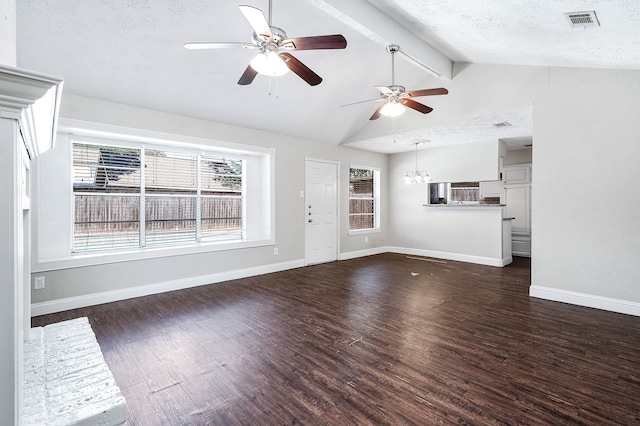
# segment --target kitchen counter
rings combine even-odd
[[[422,204],[426,207],[447,208],[482,208],[501,207],[505,207],[505,204],[457,204],[452,203],[448,204]]]

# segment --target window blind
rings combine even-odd
[[[194,244],[223,239],[237,239],[243,237],[242,203],[243,161],[223,158],[209,154],[168,150],[149,150],[74,143],[73,151],[75,215],[73,252]]]

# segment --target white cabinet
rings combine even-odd
[[[505,186],[504,191],[503,204],[506,204],[504,214],[505,217],[513,217],[512,226],[512,233],[530,234],[531,226],[530,215],[531,211],[530,184],[525,184],[523,185],[513,185]]]
[[[515,165],[503,166],[503,177],[504,185],[519,184],[526,184],[531,183],[531,164],[519,164]]]
[[[512,254],[519,256],[531,256],[531,163],[525,164],[510,165],[503,168],[504,188],[503,194],[500,201],[505,205],[504,217],[513,217],[512,224]]]
[[[531,237],[527,235],[516,235],[512,234],[511,245],[511,251],[512,255],[526,257],[531,257]]]
[[[480,182],[480,197],[483,198],[496,197],[500,197],[503,189],[503,181],[486,181],[484,182]]]

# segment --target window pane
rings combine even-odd
[[[183,197],[171,196],[145,196],[145,245],[149,247],[184,244],[188,242],[196,243],[196,218],[197,198],[188,196]]]
[[[140,189],[140,150],[133,149],[83,144],[73,144],[73,187],[76,192],[98,191],[105,192],[119,192],[138,193]]]
[[[373,170],[361,169],[350,169],[350,187],[349,185],[350,198],[362,197],[367,198],[372,198],[374,195],[374,175]]]
[[[350,230],[361,229],[369,229],[374,228],[374,214],[368,215],[350,215],[349,219],[350,225]]]
[[[242,161],[238,161],[203,155],[202,158],[201,170],[202,188],[202,194],[215,194],[234,193],[240,196],[242,189]]]
[[[350,210],[350,214],[374,214],[374,199],[350,199],[349,202]]]
[[[201,202],[201,241],[213,241],[223,239],[241,238],[242,234],[242,200],[241,196],[233,197],[203,196]]]
[[[139,247],[139,207],[140,199],[136,196],[124,196],[105,194],[92,194],[88,195],[75,195],[75,214],[73,252],[112,249],[119,249],[135,247]]]
[[[197,189],[197,159],[195,155],[191,154],[186,154],[163,151],[145,150],[145,188],[146,192],[176,193],[183,192],[188,192],[195,193]]]

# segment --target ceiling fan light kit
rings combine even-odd
[[[380,110],[380,114],[390,117],[397,117],[403,114],[407,110],[404,106],[398,102],[386,102]]]
[[[274,51],[267,51],[269,52],[260,53],[251,60],[250,65],[258,74],[274,77],[282,76],[287,73],[289,69],[281,57],[277,55]]]

